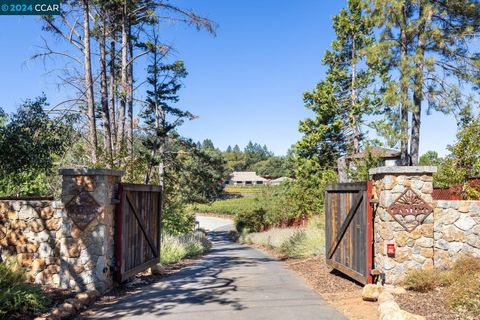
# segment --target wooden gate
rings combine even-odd
[[[119,184],[118,189],[118,198],[119,202],[117,206],[115,247],[116,263],[116,277],[117,281],[121,282],[138,273],[160,262],[161,220],[161,186],[134,184]]]
[[[371,283],[371,273],[373,258],[373,225],[372,210],[370,205],[371,191],[371,182],[360,182],[358,183],[347,183],[331,184],[326,187],[325,206],[325,214],[326,222],[325,226],[326,244],[326,260],[328,265],[338,270],[363,284]]]

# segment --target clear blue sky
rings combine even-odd
[[[163,40],[176,47],[176,58],[184,60],[189,73],[182,91],[180,105],[198,115],[198,119],[184,125],[180,132],[195,140],[211,139],[217,147],[224,149],[229,145],[239,144],[242,148],[250,140],[266,145],[277,154],[282,154],[301,137],[297,130],[299,120],[311,115],[303,106],[302,93],[311,89],[324,75],[321,59],[324,51],[328,48],[334,36],[331,26],[331,19],[347,1],[329,1],[307,0],[298,1],[274,0],[181,0],[181,6],[193,9],[215,21],[219,25],[216,38],[182,25],[163,26]],[[52,41],[50,36],[42,31],[38,17],[28,16],[22,17],[0,16],[0,106],[10,113],[26,98],[32,98],[44,92],[52,105],[69,96],[66,87],[57,87],[57,81],[54,76],[48,75],[41,61],[24,63],[42,43],[42,37]],[[444,155],[446,145],[454,141],[456,127],[453,118],[438,114],[423,117],[421,136],[421,152],[435,150]]]

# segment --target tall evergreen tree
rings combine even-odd
[[[333,83],[335,86],[336,103],[339,104],[339,112],[343,113],[347,124],[345,129],[347,137],[349,141],[349,151],[355,153],[360,152],[362,139],[361,127],[364,115],[371,109],[374,102],[370,97],[369,87],[374,80],[374,66],[365,67],[365,48],[371,45],[374,40],[371,22],[362,14],[362,5],[361,0],[349,0],[347,8],[341,10],[341,12],[333,18],[333,26],[336,36],[335,40],[331,43],[331,50],[327,50],[323,59],[323,64],[329,67],[327,77],[329,82]]]
[[[190,120],[194,119],[194,114],[174,106],[179,101],[178,92],[182,86],[180,81],[187,76],[187,72],[182,61],[177,61],[172,64],[164,64],[162,60],[164,57],[163,48],[160,44],[158,36],[154,35],[152,41],[146,44],[150,51],[150,64],[147,69],[148,75],[147,81],[150,87],[147,91],[146,105],[141,115],[144,120],[146,126],[147,136],[144,141],[144,145],[149,151],[148,159],[149,165],[145,180],[146,184],[150,181],[153,167],[157,167],[157,177],[160,185],[163,185],[163,181],[165,169],[165,159],[166,145],[169,138],[175,130],[178,127],[186,120]]]
[[[422,107],[427,104],[428,108],[445,112],[455,111],[462,114],[468,108],[470,99],[466,98],[457,83],[464,81],[469,83],[472,79],[472,68],[475,68],[474,57],[469,49],[470,41],[480,32],[480,2],[473,0],[454,0],[448,1],[426,0],[382,0],[368,1],[364,0],[365,7],[379,31],[378,41],[369,48],[369,59],[386,62],[389,72],[388,77],[383,79],[385,93],[384,97],[386,113],[396,109],[397,116],[393,117],[394,121],[393,125],[400,128],[399,139],[403,165],[418,164]]]
[[[370,98],[368,90],[375,77],[375,66],[366,67],[365,50],[373,41],[372,27],[368,20],[362,13],[361,0],[348,0],[348,7],[333,18],[333,26],[336,33],[336,38],[332,43],[332,48],[326,52],[322,63],[328,67],[327,75],[325,79],[319,82],[314,90],[304,94],[304,100],[306,107],[314,112],[316,117],[312,119],[306,119],[300,123],[300,131],[305,135],[297,144],[298,157],[315,161],[318,167],[333,167],[337,158],[348,153],[355,153],[360,151],[362,139],[361,125],[365,114],[369,112],[374,101]]]

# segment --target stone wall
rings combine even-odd
[[[60,242],[63,236],[61,228],[62,222],[62,206],[60,202],[49,201],[7,200],[2,200],[0,203],[0,245],[2,249],[2,258],[9,256],[15,257],[20,265],[27,270],[26,276],[30,281],[42,284],[60,285]]]
[[[432,198],[433,184],[432,174],[437,169],[430,167],[383,167],[370,170],[373,180],[372,198],[377,201],[374,212],[374,267],[384,273],[387,283],[398,283],[403,279],[408,270],[415,269],[433,269],[434,220],[433,213],[427,214],[393,215],[388,212],[390,206],[408,190],[407,196],[417,196],[424,200],[427,206],[431,206],[433,212],[434,205]],[[387,254],[387,244],[395,244],[395,254]]]
[[[96,290],[103,292],[109,289],[113,284],[114,248],[114,224],[115,204],[111,201],[114,197],[115,187],[120,181],[122,172],[102,169],[64,169],[59,171],[63,175],[62,202],[44,201],[0,201],[0,217],[2,224],[0,228],[0,244],[4,255],[9,254],[16,257],[20,264],[26,269],[29,279],[38,283],[74,289],[79,291]]]
[[[435,241],[434,252],[434,264],[436,268],[450,268],[453,262],[463,255],[470,255],[480,258],[480,201],[463,201],[439,200],[436,204],[436,208],[434,214],[434,237]]]
[[[449,268],[461,255],[472,255],[480,258],[480,201],[440,200],[434,201],[432,197],[433,187],[433,179],[432,174],[436,171],[435,167],[383,167],[370,170],[373,181],[372,197],[374,201],[374,268],[384,273],[386,282],[390,284],[401,282],[411,269]],[[415,206],[422,209],[415,214],[392,214],[395,210],[388,211],[392,204],[400,204],[400,210],[406,210]],[[388,254],[386,248],[388,244],[395,245],[395,254]],[[406,193],[409,197],[406,206],[402,207],[402,199]]]

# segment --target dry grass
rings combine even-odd
[[[318,256],[324,253],[324,231],[320,221],[316,221],[321,218],[315,218],[317,219],[312,219],[306,227],[298,228],[286,228],[282,229],[274,228],[264,232],[260,232],[244,234],[240,237],[240,242],[248,244],[252,244],[262,246],[268,248],[273,249],[287,258],[303,258],[307,257]]]
[[[439,287],[448,286],[451,282],[451,272],[446,271],[432,270],[416,270],[409,273],[404,281],[403,285],[406,289],[423,293],[431,291]]]
[[[424,293],[432,291],[444,287],[443,302],[446,305],[463,319],[478,319],[480,316],[480,259],[466,256],[457,260],[452,269],[447,271],[437,270],[419,270],[413,271],[405,278],[404,285],[407,289]]]

